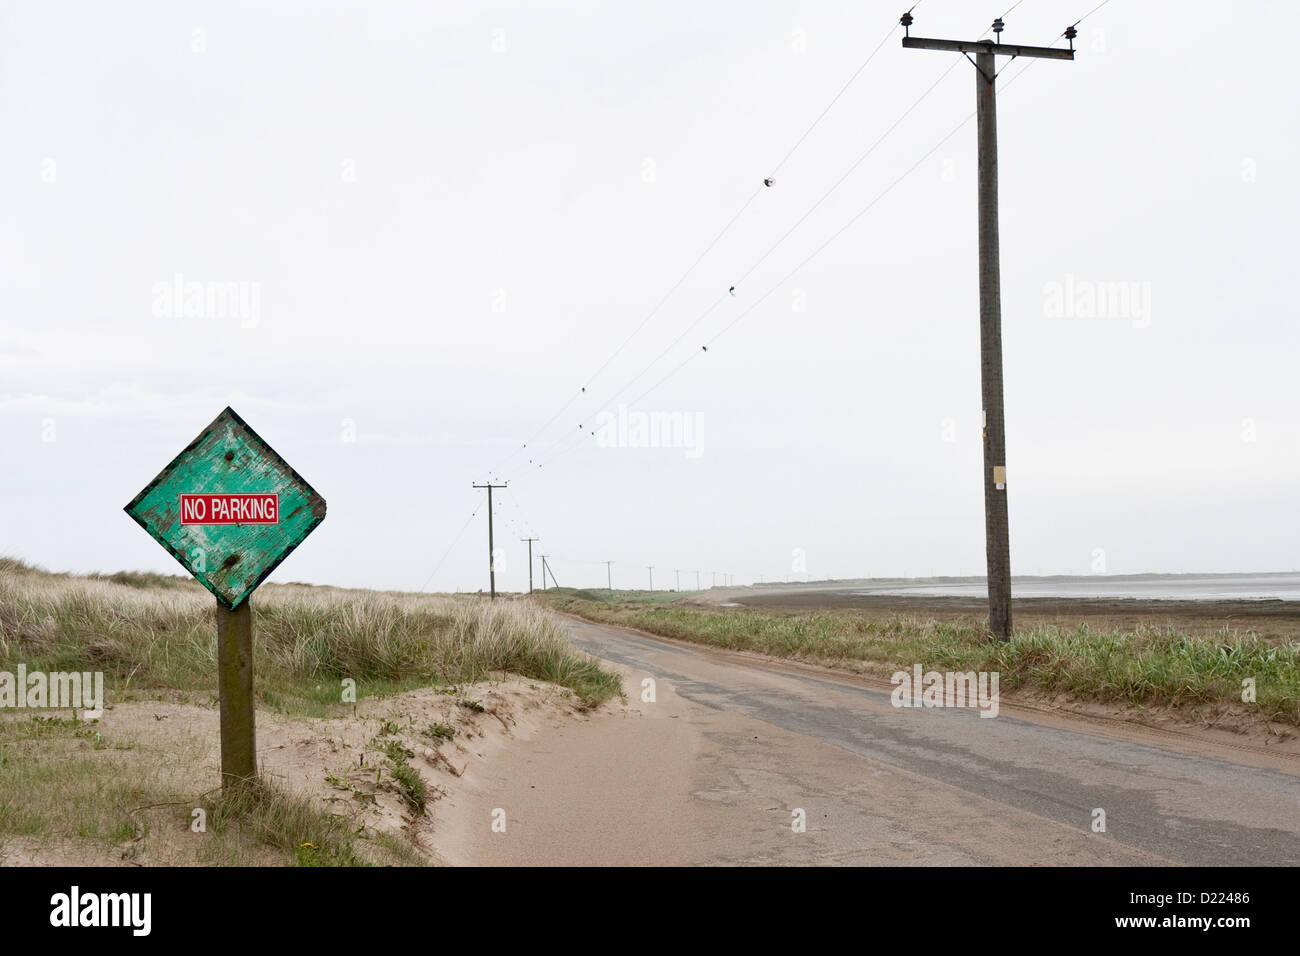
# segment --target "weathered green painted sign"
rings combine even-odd
[[[205,430],[126,506],[125,510],[228,608],[237,608],[270,573],[326,516],[325,500],[228,406]]]

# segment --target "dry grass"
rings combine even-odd
[[[358,697],[431,685],[474,682],[506,671],[568,687],[588,706],[619,693],[619,680],[572,646],[553,615],[525,601],[492,601],[469,596],[418,595],[268,583],[253,596],[255,663],[260,703],[286,712],[325,717],[341,700],[343,679],[355,680]],[[7,559],[0,566],[0,668],[24,662],[30,671],[103,670],[110,698],[123,699],[138,688],[214,692],[216,645],[214,599],[195,582],[158,575],[75,576],[50,574]]]

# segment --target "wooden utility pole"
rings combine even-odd
[[[962,52],[976,67],[978,164],[978,222],[984,494],[986,522],[986,554],[990,633],[996,640],[1009,640],[1011,633],[1011,574],[1009,550],[1003,374],[1001,334],[997,148],[995,83],[997,56],[1073,60],[1073,26],[1064,33],[1071,41],[1071,49],[1000,44],[1000,34],[1005,26],[1000,18],[993,22],[994,41],[959,41],[909,37],[913,18],[908,12],[899,20],[909,33],[901,41],[905,48]]]
[[[607,568],[607,583],[611,601],[612,599],[612,572],[611,568],[613,561],[605,561]]]
[[[549,570],[547,559],[549,556],[542,554],[538,554],[542,564],[543,589],[544,591],[547,587],[546,581]],[[551,573],[552,584],[556,585],[558,588],[558,582],[555,581],[553,573]]]
[[[649,573],[649,590],[653,593],[653,566],[647,566]]]
[[[495,599],[496,594],[495,589],[494,551],[493,534],[493,516],[492,493],[494,488],[505,488],[509,484],[494,485],[489,481],[485,484],[475,484],[471,487],[478,489],[486,488],[488,492],[489,544],[489,558],[490,590],[491,598]]]
[[[520,540],[528,542],[529,568],[529,593],[533,593],[533,568],[532,543],[541,539],[532,537],[528,537]],[[543,589],[545,589],[545,573],[544,576]]]

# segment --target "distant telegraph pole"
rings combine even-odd
[[[611,568],[613,561],[605,561],[607,568],[607,583],[611,601],[612,599],[612,572]]]
[[[494,488],[504,488],[509,484],[493,485],[490,481],[485,484],[475,484],[471,487],[478,489],[486,488],[488,492],[489,543],[489,565],[491,598],[496,599],[495,585],[493,526],[492,492]]]
[[[530,536],[520,540],[528,543],[529,567],[529,593],[533,593],[533,568],[532,543],[541,539]],[[545,590],[545,574],[543,574],[544,579],[543,584],[543,590]]]
[[[649,573],[649,590],[652,591],[654,590],[653,585],[653,566],[647,566]]]
[[[899,20],[908,32],[901,42],[905,48],[961,52],[976,65],[977,78],[978,204],[979,275],[983,428],[984,493],[986,518],[986,553],[990,633],[997,640],[1009,640],[1011,632],[1011,578],[1009,548],[1001,328],[995,80],[997,56],[1074,60],[1073,39],[1077,35],[1073,25],[1062,34],[1070,40],[1071,49],[1000,44],[1003,19],[993,21],[994,41],[959,41],[909,37],[913,18],[908,12]]]

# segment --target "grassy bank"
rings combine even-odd
[[[617,592],[611,602],[606,592],[554,589],[537,595],[541,603],[588,619],[638,628],[656,634],[729,649],[751,651],[814,662],[884,677],[919,663],[927,669],[999,672],[1002,693],[1020,688],[1068,695],[1079,700],[1167,706],[1226,705],[1249,710],[1264,720],[1300,724],[1300,644],[1271,645],[1256,636],[1226,629],[1215,639],[1192,637],[1171,628],[1141,627],[1126,631],[1044,626],[1017,631],[1009,643],[990,643],[985,636],[985,621],[974,617],[941,620],[909,615],[843,611],[772,614],[747,608],[675,604]],[[1242,703],[1243,680],[1254,679],[1256,703]]]
[[[504,671],[568,687],[588,706],[619,693],[619,680],[572,646],[551,615],[527,602],[267,584],[252,597],[258,703],[288,713],[326,717],[341,704],[341,681],[355,680],[358,696],[482,680]],[[5,558],[0,561],[0,669],[13,670],[20,661],[33,671],[102,670],[110,700],[161,688],[215,693],[216,654],[214,597],[186,578],[136,573],[84,577],[45,573]]]
[[[168,846],[183,854],[172,862],[322,865],[417,862],[421,858],[407,846],[270,782],[235,799],[199,786],[184,770],[211,741],[189,739],[157,716],[159,733],[126,738],[97,723],[73,720],[66,710],[52,714],[0,711],[0,849],[73,845],[77,853],[108,854],[99,862],[130,861],[152,828],[167,828]],[[344,681],[353,681],[358,701],[431,686],[446,687],[515,675],[567,687],[585,707],[619,694],[621,681],[571,645],[552,614],[527,602],[268,584],[253,596],[257,706],[294,717],[348,717],[354,708],[343,700]],[[76,576],[46,572],[0,557],[0,671],[102,671],[106,703],[166,701],[212,708],[217,703],[214,597],[188,578],[144,573]],[[391,753],[384,772],[402,785],[412,812],[424,812],[423,789],[411,766]],[[190,818],[202,808],[208,828],[189,840]]]

